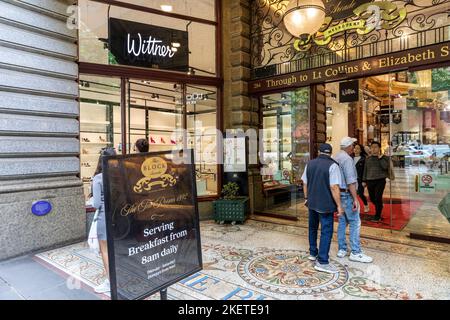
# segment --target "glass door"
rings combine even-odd
[[[450,176],[449,172],[450,142],[450,103],[449,99],[450,85],[450,68],[439,68],[412,72],[407,72],[391,77],[391,88],[393,95],[393,111],[390,127],[392,147],[392,159],[395,169],[396,178],[392,185],[392,199],[394,211],[394,217],[400,216],[407,221],[403,230],[412,236],[442,238],[450,238],[450,224],[448,219],[445,215],[445,206],[439,209],[439,205],[450,192]],[[401,205],[396,204],[400,201]]]
[[[129,79],[127,83],[127,153],[137,153],[136,142],[140,139],[146,139],[149,143],[151,152],[166,151],[170,151],[183,145],[183,136],[180,130],[184,129],[184,103],[182,98],[183,92],[182,85],[179,84]]]

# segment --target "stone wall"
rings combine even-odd
[[[244,129],[242,130],[254,129],[258,130],[260,125],[259,105],[257,100],[249,97],[248,90],[248,83],[251,77],[251,0],[231,0],[229,1],[222,1],[223,11],[223,52],[224,74],[224,128],[229,129]],[[257,166],[250,166],[248,171],[249,175],[249,189],[251,200],[251,209],[253,213],[255,199],[263,194],[255,191],[261,183],[261,178],[259,170]]]
[[[67,9],[75,1],[51,0],[0,0],[0,189],[0,260],[78,240],[85,236],[85,223],[84,200],[81,181],[78,176],[80,171],[79,114],[78,94],[77,37],[77,29],[67,27],[68,16]],[[39,200],[46,200],[52,203],[54,209],[49,215],[42,217],[35,217],[31,211],[32,203]]]

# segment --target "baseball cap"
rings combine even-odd
[[[341,140],[340,146],[346,148],[352,145],[356,142],[357,142],[357,139],[348,137],[346,137]]]
[[[324,143],[319,146],[319,150],[321,153],[332,154],[332,150],[333,150],[332,146],[330,144]]]

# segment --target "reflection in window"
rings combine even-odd
[[[187,106],[187,127],[189,135],[188,146],[194,148],[197,180],[197,190],[199,196],[212,196],[217,195],[218,191],[217,187],[218,183],[217,152],[217,141],[218,137],[217,128],[217,92],[215,88],[198,86],[187,86],[186,104]]]

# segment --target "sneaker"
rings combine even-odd
[[[370,206],[368,205],[366,206],[364,206],[364,213],[366,213],[366,214],[370,212]]]
[[[313,261],[315,262],[317,259],[317,257],[312,255],[311,254],[308,258],[308,260]]]
[[[95,292],[100,294],[107,293],[111,291],[110,286],[110,282],[109,280],[105,280],[103,283],[95,288]]]
[[[373,258],[368,256],[361,252],[362,253],[356,254],[351,253],[349,260],[351,261],[363,263],[371,263],[373,262]]]
[[[343,258],[347,256],[348,252],[345,250],[339,250],[337,254],[338,259],[339,258]]]
[[[320,272],[322,272],[330,274],[335,274],[339,273],[339,272],[335,266],[331,264],[321,264],[318,262],[316,262],[314,269]]]

